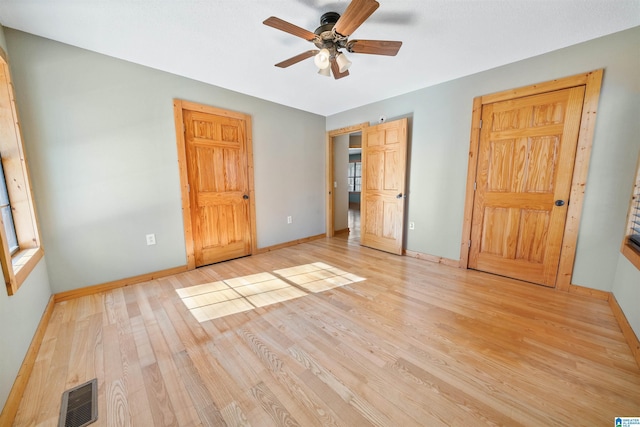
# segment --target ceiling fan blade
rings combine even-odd
[[[309,31],[288,22],[273,16],[266,19],[263,23],[264,24],[304,39],[308,41],[313,41],[317,35]]]
[[[379,7],[379,3],[375,0],[352,0],[352,1],[338,20],[335,25],[334,28],[336,32],[344,36],[349,36]]]
[[[276,67],[285,68],[286,68],[299,62],[308,58],[312,57],[318,53],[320,51],[316,50],[310,50],[283,61],[277,64],[275,64]]]
[[[402,45],[402,41],[364,40],[354,40],[347,43],[347,50],[354,53],[373,54],[380,55],[395,56]]]
[[[348,70],[344,71],[346,72],[340,73],[339,68],[339,66],[335,60],[336,59],[332,59],[331,62],[331,69],[336,80],[345,77],[349,75],[349,71]]]

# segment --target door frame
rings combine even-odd
[[[477,97],[473,101],[468,170],[459,268],[468,269],[472,221],[480,137],[482,109],[484,105],[578,86],[585,86],[585,92],[573,173],[566,220],[561,248],[560,261],[555,286],[557,290],[570,291],[579,228],[594,132],[603,73],[603,68],[593,71],[545,82]]]
[[[194,244],[191,217],[191,207],[189,193],[189,185],[187,169],[187,164],[185,132],[183,109],[243,120],[246,125],[247,174],[249,193],[249,212],[251,247],[251,255],[257,254],[257,237],[255,207],[254,174],[252,143],[252,132],[251,115],[222,109],[193,102],[178,99],[174,99],[173,104],[180,182],[181,197],[187,266],[188,270],[196,269]]]
[[[326,237],[333,237],[335,234],[334,207],[334,197],[335,197],[333,189],[334,175],[334,138],[342,135],[361,132],[366,128],[370,126],[369,122],[365,122],[359,124],[338,129],[329,131],[326,134],[326,168],[325,172],[326,182],[326,201],[325,205],[326,209]]]

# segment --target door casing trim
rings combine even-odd
[[[254,168],[252,144],[252,134],[251,115],[222,109],[179,99],[173,99],[173,106],[180,180],[181,200],[187,262],[187,269],[192,270],[196,268],[195,257],[195,252],[192,227],[186,152],[186,145],[184,127],[183,109],[243,120],[246,124],[247,164],[247,176],[249,191],[249,203],[251,250],[251,255],[257,254],[257,236],[255,206],[254,173]]]
[[[495,93],[474,98],[473,103],[468,168],[463,225],[459,268],[468,269],[474,197],[475,193],[474,188],[477,172],[477,161],[479,149],[482,107],[487,104],[585,85],[585,92],[576,154],[567,214],[555,287],[559,290],[570,291],[581,214],[582,210],[598,105],[603,73],[603,68],[593,71],[541,83]]]
[[[367,122],[359,124],[338,129],[329,131],[326,134],[326,168],[325,172],[326,182],[326,202],[325,206],[326,218],[326,237],[332,237],[335,235],[334,216],[334,193],[333,189],[334,173],[334,138],[342,135],[360,132],[371,125]]]

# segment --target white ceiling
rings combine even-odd
[[[640,25],[640,0],[380,0],[379,8],[349,39],[400,40],[404,43],[396,57],[358,54],[348,54],[353,63],[348,77],[338,80],[318,75],[311,58],[285,69],[274,67],[276,63],[313,48],[311,43],[262,24],[263,20],[273,15],[312,31],[318,26],[321,14],[328,11],[343,12],[350,0],[0,0],[0,23],[5,26],[272,101],[325,116],[428,86],[502,65]]]

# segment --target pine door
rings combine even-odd
[[[568,205],[584,97],[584,85],[573,88],[484,105],[482,111],[482,120],[472,224],[469,267],[476,269],[549,286],[555,286]]]
[[[402,254],[404,223],[406,166],[407,138],[407,119],[399,120],[368,127],[363,130],[362,159],[363,181],[361,193],[361,244],[373,248],[396,254]]]
[[[183,109],[187,168],[192,232],[196,267],[239,257],[251,254],[251,226],[250,222],[247,141],[247,123],[242,119]]]

